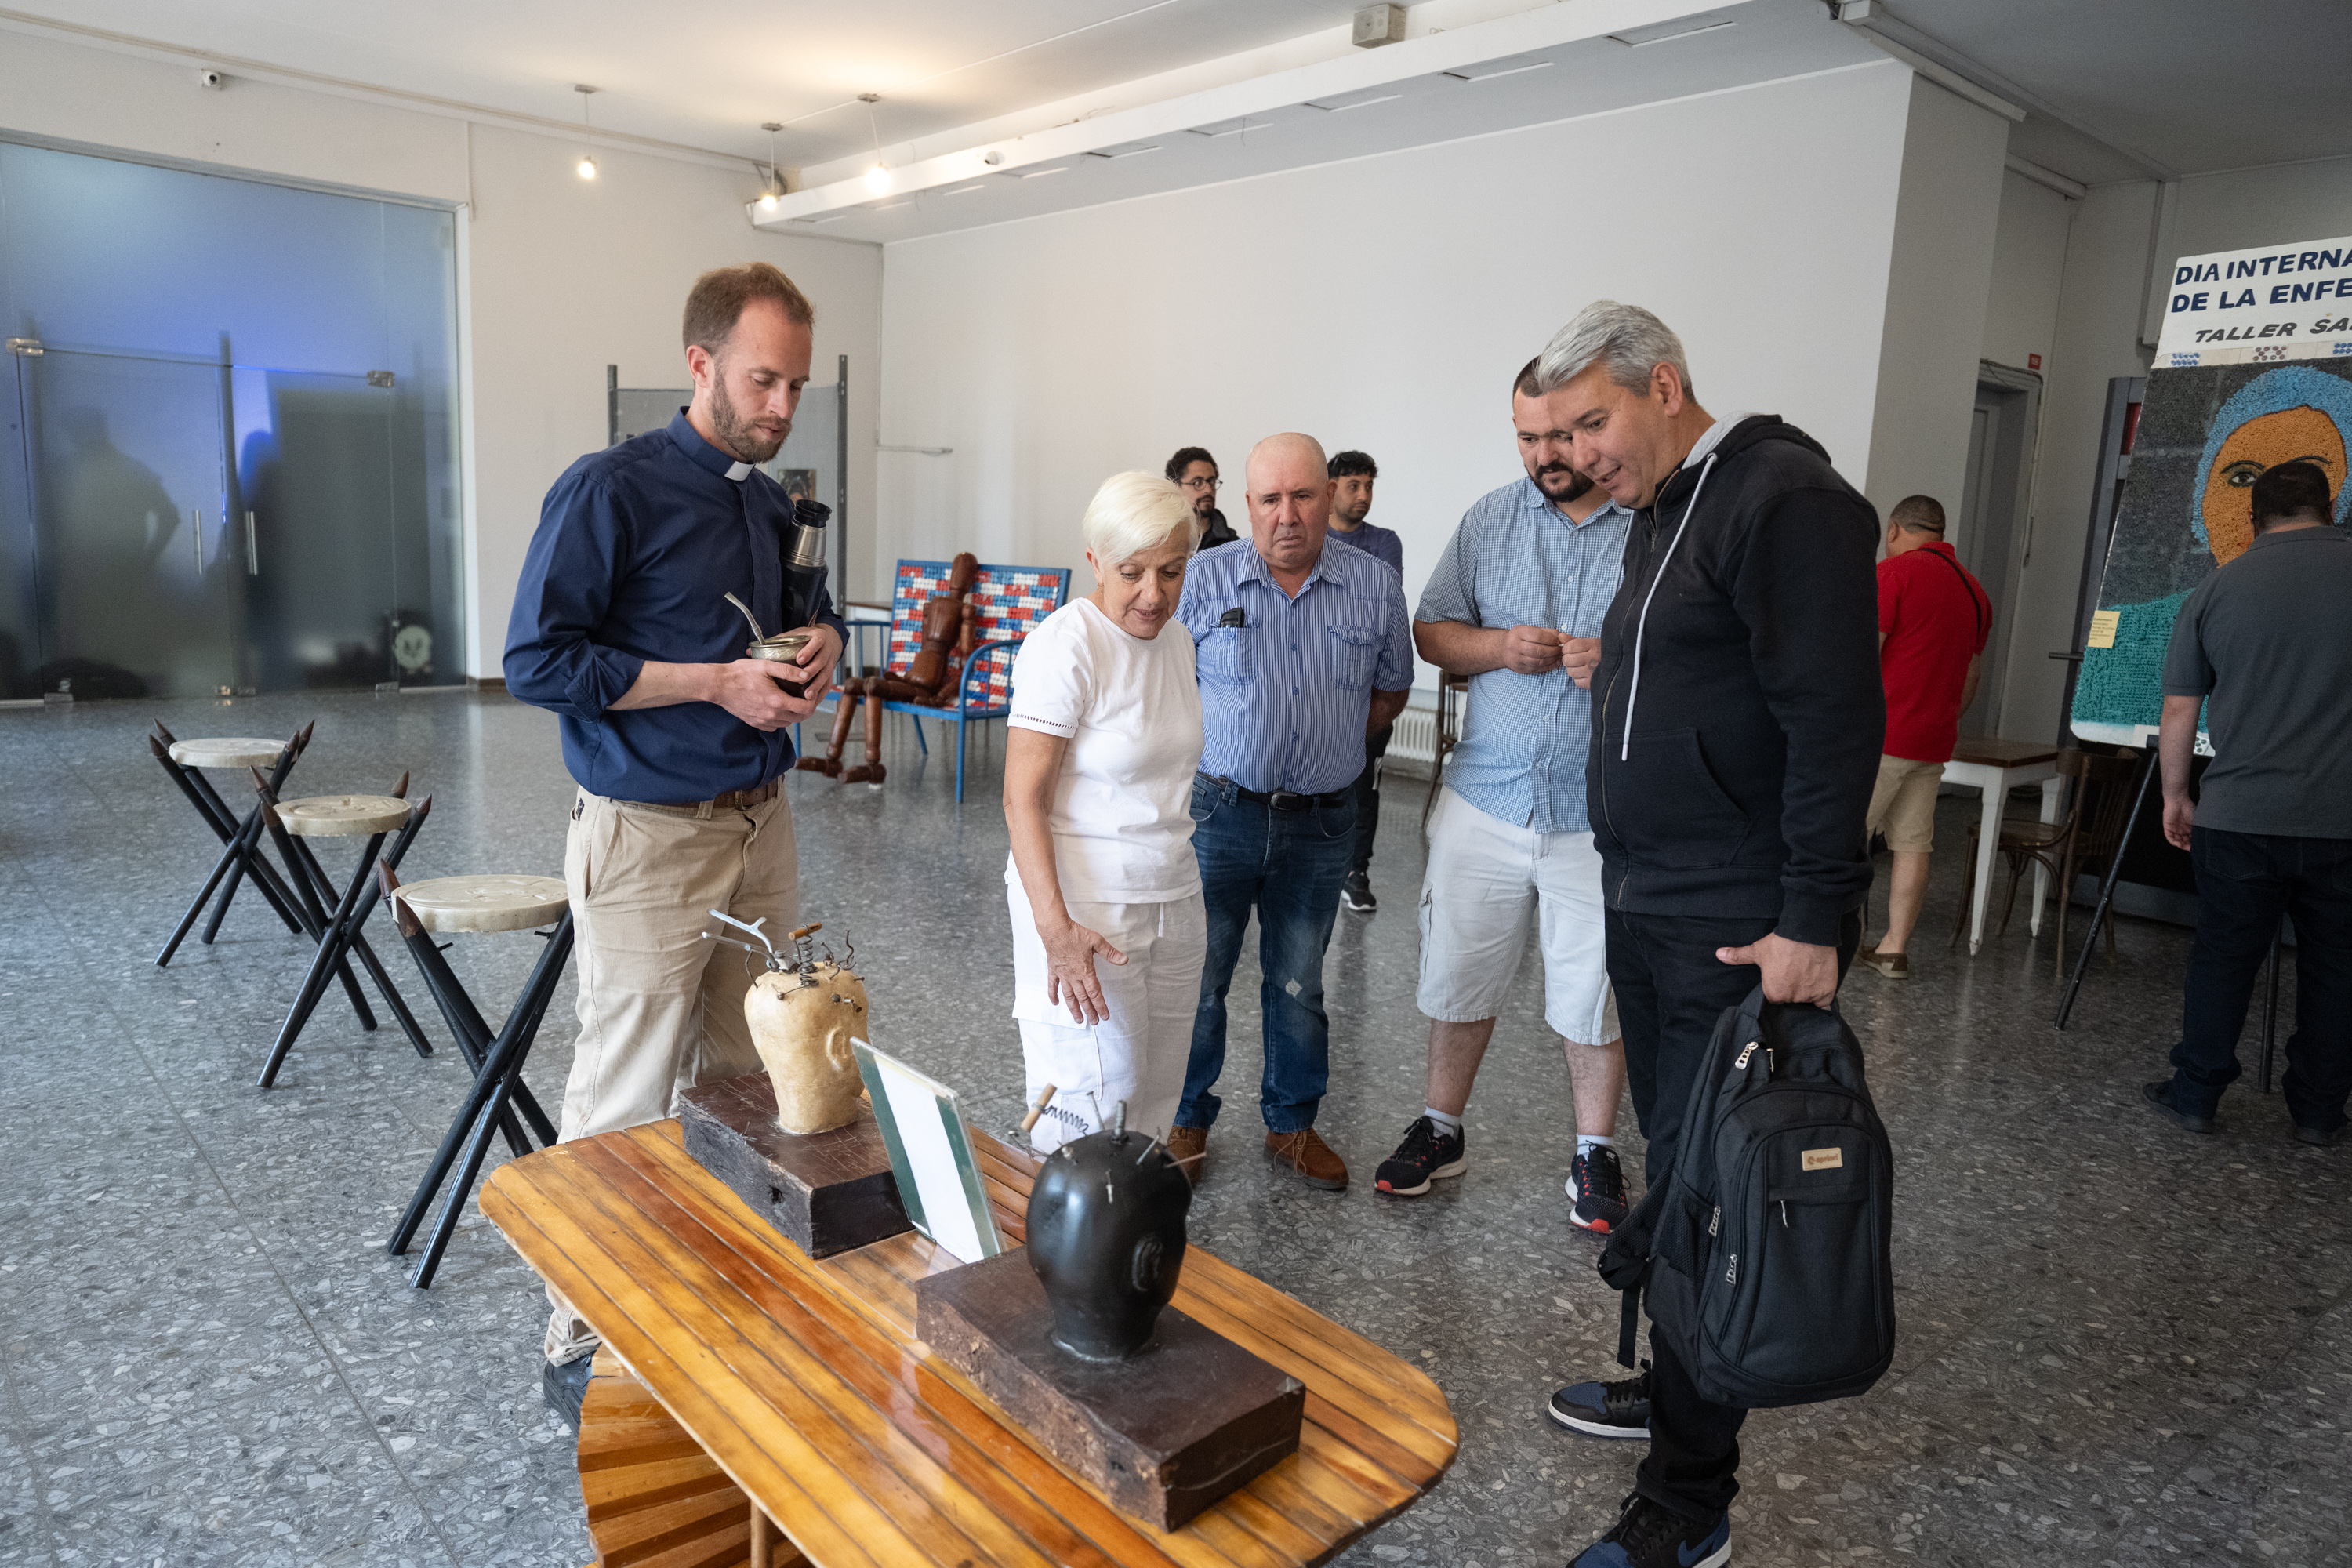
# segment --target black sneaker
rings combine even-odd
[[[1730,1536],[1727,1513],[1709,1522],[1694,1523],[1637,1493],[1628,1496],[1615,1527],[1572,1560],[1568,1568],[1722,1568],[1730,1563]]]
[[[1623,1173],[1612,1149],[1602,1145],[1590,1156],[1577,1155],[1565,1191],[1575,1200],[1570,1217],[1573,1226],[1599,1234],[1607,1234],[1625,1220],[1629,1212]]]
[[[1556,1424],[1586,1435],[1611,1439],[1648,1439],[1651,1405],[1650,1363],[1644,1360],[1638,1376],[1612,1383],[1585,1382],[1565,1387],[1553,1394],[1547,1411]]]
[[[2292,1134],[2299,1142],[2319,1147],[2332,1146],[2338,1141],[2344,1131],[2344,1124],[2340,1123],[2335,1128],[2323,1130],[2294,1122]]]
[[[593,1359],[593,1352],[561,1364],[542,1363],[542,1394],[547,1406],[576,1434],[580,1426],[582,1408]]]
[[[1377,910],[1378,900],[1370,888],[1368,872],[1356,871],[1350,873],[1344,882],[1342,889],[1342,901],[1349,910],[1360,913],[1371,913]]]
[[[1379,1191],[1401,1197],[1427,1194],[1433,1180],[1459,1176],[1466,1167],[1464,1133],[1441,1130],[1426,1114],[1412,1121],[1397,1151],[1376,1169],[1375,1185]]]
[[[2180,1110],[2172,1103],[2169,1094],[2171,1080],[2144,1084],[2143,1097],[2157,1111],[2186,1131],[2199,1135],[2210,1135],[2215,1131],[2215,1122],[2211,1115],[2200,1115]]]

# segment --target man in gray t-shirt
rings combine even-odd
[[[2220,1095],[2241,1071],[2235,1054],[2255,978],[2283,914],[2292,919],[2297,943],[2296,1032],[2288,1039],[2284,1097],[2299,1140],[2331,1144],[2343,1130],[2352,1081],[2352,538],[2340,528],[2344,510],[2320,461],[2296,460],[2266,469],[2252,486],[2252,544],[2189,595],[2178,616],[2163,673],[2164,701],[2159,739],[2167,839],[2192,854],[2200,897],[2198,926],[2185,979],[2182,1037],[2171,1054],[2174,1078],[2144,1088],[2151,1105],[2190,1132],[2211,1133]],[[2201,709],[2214,759],[2193,802],[2189,777]]]

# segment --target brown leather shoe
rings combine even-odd
[[[1196,1187],[1205,1167],[1205,1155],[1208,1129],[1181,1126],[1171,1128],[1164,1145],[1167,1152],[1177,1162]]]
[[[1288,1134],[1268,1132],[1265,1145],[1267,1157],[1286,1166],[1310,1185],[1327,1191],[1344,1191],[1349,1182],[1347,1166],[1311,1127]]]

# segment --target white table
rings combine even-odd
[[[1969,951],[1973,956],[1981,945],[1991,873],[1998,848],[2001,819],[2010,791],[2019,785],[2040,783],[2042,798],[2041,822],[2053,825],[2057,821],[2063,784],[2055,772],[2058,750],[2054,744],[1962,736],[1943,773],[1943,782],[1979,789],[1982,796],[1982,811],[1973,882],[1969,927]],[[2038,936],[2048,879],[2047,867],[2036,864],[2031,931]],[[2060,889],[2060,897],[2071,896],[2071,889]]]

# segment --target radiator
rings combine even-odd
[[[1393,732],[1385,759],[1384,771],[1391,768],[1399,772],[1426,776],[1435,755],[1437,731],[1437,710],[1433,705],[1423,706],[1420,700],[1423,694],[1415,692],[1415,700],[1394,721]],[[1457,715],[1463,707],[1457,699]]]

